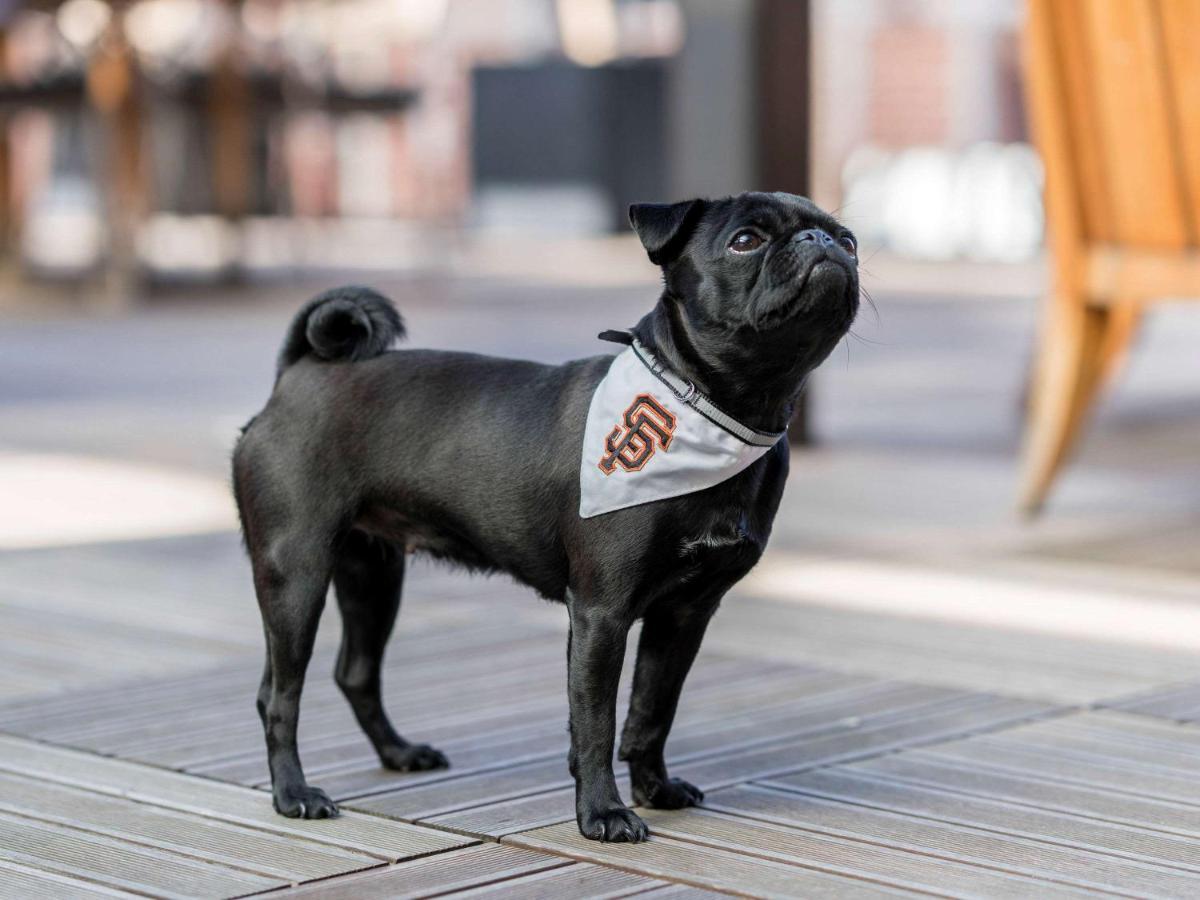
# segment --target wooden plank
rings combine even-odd
[[[1046,730],[1030,730],[1013,736],[1025,745],[1041,747],[1047,752],[1056,753],[1068,752],[1096,760],[1110,759],[1117,756],[1136,768],[1180,775],[1194,775],[1196,768],[1196,752],[1188,748],[1166,749],[1145,747],[1135,750],[1120,742],[1115,745],[1095,736],[1084,734]]]
[[[119,739],[140,725],[161,723],[185,701],[199,721],[247,709],[252,713],[261,669],[261,659],[241,664],[234,678],[222,672],[197,676],[189,682],[150,683],[141,691],[131,691],[125,686],[103,692],[84,703],[56,715],[33,713],[25,718],[0,722],[6,729],[48,739],[99,745],[96,739],[109,734]],[[393,702],[415,705],[423,698],[445,696],[456,682],[470,683],[473,673],[494,675],[503,680],[507,673],[516,673],[516,678],[528,678],[527,669],[536,669],[539,655],[546,666],[564,667],[561,650],[554,651],[542,640],[505,645],[491,653],[471,653],[471,661],[451,672],[444,672],[444,655],[430,659],[405,659],[387,666],[384,675],[385,688],[407,686],[410,690],[393,692]],[[339,713],[346,705],[329,678],[318,678],[316,673],[331,671],[334,658],[327,654],[310,662],[311,677],[305,696],[305,711],[332,710]],[[491,645],[474,645],[468,639],[465,651],[480,651]],[[434,670],[441,676],[435,683],[427,677]],[[489,633],[489,640],[498,638]]]
[[[403,708],[415,702],[391,704],[394,718],[412,738],[434,743],[450,755],[453,777],[539,758],[561,757],[566,754],[566,701],[562,677],[550,677],[528,666],[522,683],[487,683],[486,688],[447,687],[443,696],[422,699],[422,711],[407,715]],[[336,796],[358,796],[446,777],[447,772],[400,774],[384,770],[339,695],[334,717],[315,721],[307,707],[301,719],[301,751],[310,779]],[[752,684],[767,702],[776,694],[803,695],[862,680],[781,666],[761,668],[747,661],[714,659],[706,662],[695,675],[684,700],[685,709],[697,708],[712,716],[739,703]],[[261,748],[261,730],[256,717],[242,724],[241,733],[223,731],[219,725],[210,737],[191,728],[186,743],[176,734],[138,750],[136,756],[147,761],[221,777],[242,776],[243,783],[262,784],[266,781],[264,753]],[[554,674],[561,675],[561,653],[554,653]],[[218,764],[195,763],[190,760],[215,758]],[[520,701],[502,702],[516,693]],[[231,755],[231,747],[246,748]],[[525,721],[538,727],[521,727]]]
[[[292,820],[277,815],[271,807],[269,795],[259,791],[116,760],[0,735],[0,771],[129,799],[154,806],[178,810],[369,855],[388,861],[423,855],[471,843],[469,839],[395,821],[348,812],[335,820]]]
[[[909,687],[905,691],[882,695],[891,702],[879,704],[880,696],[868,685],[856,703],[852,696],[843,696],[842,703],[832,708],[822,705],[817,694],[815,716],[790,720],[772,707],[759,712],[764,721],[779,716],[789,726],[782,733],[769,731],[760,738],[744,727],[739,740],[703,724],[681,727],[668,745],[669,759],[675,773],[684,778],[695,768],[709,777],[699,784],[721,784],[743,779],[746,772],[759,772],[764,757],[777,766],[795,768],[796,748],[815,746],[817,757],[832,740],[841,754],[853,753],[853,739],[847,733],[872,732],[868,725],[875,726],[876,740],[892,741],[901,739],[901,734],[886,730],[889,723],[906,721],[928,715],[933,723],[942,723],[948,715],[967,716],[961,721],[976,721],[980,712],[965,713],[944,704],[991,704],[990,698],[956,694],[944,690]],[[564,754],[560,753],[540,760],[456,776],[452,771],[431,776],[387,792],[347,799],[351,807],[409,819],[425,819],[487,804],[509,802],[517,798],[560,789],[571,784]],[[1004,701],[1026,711],[1031,706],[1017,701]],[[830,732],[839,732],[832,738],[822,737]],[[677,746],[687,746],[684,753],[677,752]],[[765,755],[757,749],[765,744]]]
[[[1163,750],[1184,755],[1180,765],[1191,768],[1200,764],[1200,729],[1189,724],[1172,722],[1117,711],[1097,710],[1061,717],[1056,721],[1048,720],[1035,728],[1023,729],[1033,733],[1067,734],[1093,738],[1106,744],[1128,745],[1140,748]]]
[[[212,862],[207,862],[21,817],[0,813],[0,858],[125,890],[169,897],[234,896],[283,886],[286,882],[257,875]]]
[[[1200,658],[1194,653],[1069,638],[1023,631],[804,604],[781,603],[738,596],[738,616],[731,616],[706,637],[714,650],[783,662],[798,660],[877,677],[1072,703],[1089,703],[1161,684],[1196,678],[1200,673]]]
[[[1183,749],[1200,749],[1200,729],[1189,724],[1168,722],[1115,710],[1097,709],[1062,717],[1056,722],[1047,721],[1042,723],[1044,728],[1054,725],[1055,730],[1069,729],[1103,734],[1109,736],[1147,741]]]
[[[396,724],[415,740],[437,743],[451,734],[466,735],[476,732],[489,714],[536,715],[566,720],[565,661],[560,649],[556,647],[542,666],[528,658],[514,661],[512,671],[485,675],[486,667],[465,675],[456,671],[453,677],[443,677],[438,670],[423,672],[416,681],[435,686],[425,691],[403,691],[408,678],[390,679],[396,687],[387,705]],[[214,712],[207,729],[180,734],[177,728],[167,729],[164,723],[155,723],[137,737],[117,736],[87,745],[102,752],[131,756],[161,765],[190,770],[215,758],[228,757],[231,748],[254,748],[261,759],[261,727],[255,713],[247,708],[236,723],[224,724]],[[312,697],[305,696],[301,718],[300,749],[306,760],[309,744],[315,739],[325,745],[338,736],[354,740],[361,749],[367,745],[343,698],[330,687]],[[754,665],[741,660],[715,660],[696,672],[685,702],[713,691],[737,690],[755,678]],[[794,685],[802,679],[793,674],[789,679]],[[372,773],[377,774],[378,764],[370,763]],[[627,684],[621,702],[627,702]],[[371,752],[359,756],[371,760]]]
[[[261,724],[255,719],[227,729],[218,725],[214,730],[199,737],[191,747],[173,737],[116,753],[156,764],[193,772],[231,758],[262,758],[265,753]],[[351,744],[357,747],[356,758],[369,761],[372,754],[360,727],[345,704],[324,717],[301,715],[299,731],[299,747],[302,758],[307,758],[310,751]],[[391,717],[397,728],[412,741],[437,743],[448,733],[459,733],[469,727],[474,717],[485,715],[486,706],[477,706],[474,701],[458,705],[452,703],[432,704],[421,714],[392,713]],[[514,716],[555,709],[560,698],[558,691],[550,693],[531,693],[508,707]],[[566,712],[564,708],[558,715],[559,721],[566,721]],[[492,699],[491,708],[496,708],[500,700]]]
[[[419,729],[420,739],[430,741],[448,756],[452,764],[450,770],[402,775],[382,768],[372,752],[356,769],[334,773],[321,773],[319,769],[310,770],[309,777],[334,797],[361,797],[398,790],[410,790],[421,784],[432,782],[444,782],[448,776],[453,779],[507,769],[539,761],[566,759],[569,743],[566,731],[566,713],[562,712],[509,738],[495,738],[486,731],[453,740],[446,740],[433,729]]]
[[[302,885],[280,893],[283,897],[319,897],[323,900],[364,900],[417,897],[449,893],[569,866],[571,862],[558,856],[489,843],[469,847],[307,885]]]
[[[557,823],[574,821],[574,786],[570,786],[511,799],[501,800],[473,806],[447,813],[436,814],[420,819],[423,824],[465,833],[496,838]],[[628,800],[630,796],[628,778],[618,770],[617,785],[622,797]]]
[[[877,780],[883,793],[902,789],[908,813],[1100,852],[1146,862],[1165,864],[1200,874],[1200,862],[1193,837],[1168,835],[1176,807],[1162,806],[1161,829],[1124,821],[1108,813],[1130,798],[1116,793],[1085,806],[1065,809],[1058,794],[1062,786],[1040,779],[952,765],[926,758],[919,751],[848,766],[854,775]]]
[[[550,713],[542,706],[515,709],[502,707],[479,712],[474,724],[455,721],[432,724],[406,722],[400,727],[415,739],[430,743],[446,753],[456,774],[485,767],[490,760],[509,758],[522,761],[544,754],[564,741],[566,712],[555,709]],[[340,795],[361,795],[396,786],[397,773],[382,769],[377,756],[359,728],[353,733],[310,737],[302,747],[305,770],[311,780]],[[256,746],[216,761],[186,766],[187,771],[253,786],[269,784],[265,748]],[[537,754],[530,744],[540,741]],[[489,746],[494,744],[496,751],[490,755]]]
[[[656,889],[667,886],[667,882],[626,871],[588,863],[574,863],[566,866],[515,878],[501,883],[482,886],[454,893],[455,898],[464,898],[485,895],[489,898],[519,900],[556,900],[567,897],[577,900],[598,900],[632,896],[654,891],[653,896],[658,897]]]
[[[379,865],[380,860],[367,854],[329,848],[199,816],[157,808],[131,801],[18,776],[0,774],[0,810],[16,817],[26,817],[212,861],[287,882],[326,877],[351,870]]]
[[[1083,755],[1031,745],[997,736],[939,745],[916,752],[923,758],[951,762],[1008,773],[1026,774],[1051,781],[1089,786],[1131,794],[1200,805],[1200,783],[1192,776],[1141,767],[1120,756]]]
[[[781,667],[760,672],[753,663],[741,663],[737,669],[703,666],[689,682],[680,709],[672,746],[688,735],[690,728],[747,727],[746,717],[736,715],[745,708],[745,693],[753,691],[762,710],[777,709],[782,716],[784,707],[820,697],[830,705],[869,680],[830,673],[811,674]],[[420,724],[420,739],[432,742],[450,755],[455,775],[564,755],[569,741],[563,724],[567,716],[565,691],[556,691],[552,702],[528,708],[496,706],[445,726]],[[360,796],[397,785],[380,770],[373,751],[348,752],[344,744],[316,753],[305,751],[306,771],[330,790],[345,796]],[[620,705],[627,704],[627,692],[623,692]]]
[[[74,900],[78,898],[107,897],[132,898],[139,895],[71,877],[38,869],[0,859],[0,890],[6,896],[28,900]]]
[[[4,657],[24,655],[22,666],[26,688],[42,694],[66,688],[85,688],[100,682],[109,683],[141,673],[143,677],[151,677],[161,672],[213,666],[243,650],[237,643],[160,632],[152,628],[113,623],[101,617],[73,613],[67,616],[48,610],[21,608],[7,602],[0,606],[0,632],[4,637]],[[16,696],[7,685],[0,686],[1,696]]]
[[[113,571],[104,572],[106,561],[94,558],[91,570],[78,564],[60,568],[61,554],[52,551],[49,559],[42,559],[42,569],[13,563],[14,557],[10,552],[0,563],[0,579],[5,585],[6,607],[34,614],[43,613],[57,618],[69,627],[47,633],[47,640],[62,644],[72,640],[71,622],[90,619],[103,623],[105,630],[94,635],[105,639],[149,633],[162,635],[166,648],[174,642],[208,645],[231,654],[246,653],[262,641],[253,626],[256,617],[253,601],[246,597],[240,603],[234,598],[245,593],[245,586],[219,591],[226,596],[214,599],[215,586],[207,592],[192,583],[193,576],[202,581],[205,575],[190,565],[185,577],[163,578],[167,568],[131,567],[106,562]],[[128,677],[128,666],[142,660],[114,660],[106,678]],[[106,648],[100,642],[87,653],[87,659],[96,660]],[[179,669],[161,669],[159,674],[178,674]],[[162,659],[153,655],[158,648],[146,648],[148,657]]]
[[[836,768],[773,779],[768,785],[741,786],[712,795],[709,805],[738,815],[927,855],[1090,891],[1106,892],[1116,887],[1119,892],[1150,896],[1195,896],[1198,876],[1177,869],[1118,858],[1111,855],[929,818],[918,807],[910,809],[910,793]]]
[[[1102,704],[1107,707],[1148,716],[1156,716],[1181,722],[1200,722],[1200,683],[1191,682],[1180,685],[1176,685],[1145,691],[1129,697],[1113,700]]]
[[[96,688],[76,690],[44,697],[24,698],[0,706],[0,727],[11,732],[37,736],[59,727],[71,728],[73,722],[87,716],[111,715],[129,711],[129,707],[156,706],[158,710],[169,709],[168,701],[176,703],[190,695],[201,700],[222,688],[229,689],[251,683],[256,673],[261,674],[261,661],[247,659],[230,661],[218,670],[206,669],[193,672],[185,678],[169,677],[125,679]]]
[[[811,738],[795,734],[785,742],[738,751],[717,747],[713,753],[691,759],[669,755],[670,772],[694,782],[707,791],[775,771],[794,770],[882,752],[905,744],[939,740],[949,730],[991,727],[1010,721],[1012,715],[1023,716],[1040,712],[1042,707],[1009,700],[996,705],[994,698],[965,695],[955,701],[968,706],[916,708],[901,716],[837,720],[833,729],[817,730]],[[352,806],[413,818],[437,826],[497,837],[573,818],[571,782],[560,767],[557,780],[539,781],[546,773],[523,772],[524,784],[503,782],[504,793],[489,795],[487,784],[463,785],[464,794],[432,792],[427,798],[405,797],[403,792],[350,802]],[[438,808],[440,802],[457,808]],[[423,802],[434,808],[421,811]],[[626,791],[623,776],[618,785]]]
[[[450,758],[454,776],[565,755],[567,747],[565,692],[556,681],[552,697],[544,703],[518,706],[496,704],[456,719],[404,720],[405,731],[444,750]],[[735,713],[744,708],[746,691],[753,691],[765,719],[767,712],[820,694],[828,703],[868,680],[829,673],[809,674],[787,667],[759,667],[745,662],[740,670],[704,666],[685,690],[673,743],[699,722],[709,723],[708,727],[742,720]],[[382,768],[357,726],[352,733],[305,740],[302,750],[308,776],[336,796],[361,796],[420,783],[430,777],[419,774],[401,777]],[[256,747],[252,752],[210,765],[188,766],[188,770],[256,786],[268,783],[264,753]]]
[[[877,682],[863,684],[790,703],[746,706],[745,697],[741,698],[742,711],[715,720],[683,721],[673,732],[668,752],[676,759],[687,759],[718,751],[727,753],[772,743],[781,738],[806,739],[859,727],[868,722],[880,724],[932,711],[944,703],[958,703],[967,695],[941,688]]]
[[[147,720],[177,708],[182,700],[201,707],[218,706],[227,709],[253,699],[261,669],[261,653],[223,663],[220,667],[169,678],[144,678],[54,697],[20,700],[0,707],[0,728],[32,736],[59,737],[83,734],[90,723],[103,723],[123,715]],[[545,629],[521,623],[475,627],[464,625],[432,633],[412,629],[400,632],[390,648],[385,668],[385,680],[402,679],[409,684],[420,678],[422,666],[431,663],[436,667],[451,652],[461,653],[462,672],[485,671],[488,661],[497,667],[509,651],[509,664],[518,667],[542,649],[548,658],[553,655],[562,658],[561,649],[552,655],[556,634]],[[317,652],[309,666],[312,673],[332,671],[334,651],[326,649]],[[312,678],[312,687],[332,698],[334,691],[331,680]],[[478,652],[496,646],[502,648],[493,655]]]
[[[60,738],[56,740],[107,754],[114,754],[174,768],[186,768],[212,760],[249,759],[260,764],[264,756],[261,725],[254,710],[242,702],[233,713],[213,713],[197,722],[189,712],[187,729],[180,729],[174,716],[160,717],[160,721],[140,732],[135,740],[116,733],[99,739]],[[502,700],[503,692],[498,688],[493,691],[461,692],[469,698],[457,703],[452,696],[430,702],[423,715],[409,716],[402,711],[394,717],[402,729],[415,739],[426,739],[426,728],[432,731],[440,726],[466,725]],[[325,714],[310,714],[307,701],[300,721],[300,751],[305,758],[310,748],[353,741],[360,748],[357,754],[369,758],[374,755],[340,695]],[[532,710],[555,704],[560,698],[558,689],[548,687],[533,689],[527,702]]]
[[[252,694],[249,686],[239,689],[222,681],[216,694],[206,697],[203,690],[184,695],[187,685],[175,685],[155,702],[133,704],[132,722],[123,715],[101,714],[95,721],[70,719],[54,730],[40,729],[41,734],[88,749],[187,770],[197,767],[209,774],[220,773],[220,764],[228,762],[234,773],[247,773],[251,783],[262,783],[265,778],[260,725],[252,708],[243,702],[229,713],[236,691],[244,699]],[[504,651],[513,661],[456,666],[453,678],[435,677],[432,670],[413,674],[411,667],[392,683],[403,685],[415,681],[435,687],[400,692],[392,713],[405,732],[417,739],[445,744],[447,734],[477,729],[490,712],[499,722],[508,713],[539,719],[556,732],[541,755],[565,753],[564,730],[546,720],[563,720],[566,713],[560,675],[563,664],[559,648],[549,648],[545,670],[529,661],[530,645]],[[343,797],[421,780],[425,775],[405,777],[383,771],[340,695],[329,685],[316,684],[306,695],[301,722],[301,754],[309,762],[312,749],[325,752],[334,762],[332,768],[353,770],[342,782],[327,786],[320,765],[308,769],[314,780]],[[705,707],[720,695],[731,705],[741,702],[742,686],[759,679],[762,691],[793,689],[802,694],[805,687],[837,681],[852,683],[854,679],[776,665],[759,674],[760,667],[746,661],[710,659],[699,669],[687,696],[706,696]],[[467,761],[467,767],[505,765],[501,755],[490,759],[483,743],[475,745],[477,759]],[[181,731],[170,712],[179,707],[181,696],[187,696],[189,728]],[[516,693],[523,705],[503,707],[499,701]],[[494,669],[482,688],[474,687],[488,664]],[[531,742],[516,757],[531,756]],[[706,683],[714,693],[701,695]],[[464,770],[460,760],[455,760],[458,774]],[[354,753],[344,753],[348,742]]]
[[[1025,897],[1079,897],[1087,893],[1082,889],[1073,889],[1042,880],[941,857],[933,864],[925,852],[881,846],[876,843],[765,822],[758,822],[735,815],[694,809],[672,814],[660,811],[647,811],[646,818],[655,835],[732,851],[751,857],[764,858],[844,876],[916,891],[952,896]]]
[[[645,843],[634,845],[601,843],[581,838],[573,822],[522,833],[505,839],[506,844],[555,853],[583,861],[610,865],[654,877],[679,881],[693,886],[754,896],[818,898],[848,898],[890,896],[909,893],[898,889],[825,873],[816,869],[786,864],[674,840],[652,837]]]
[[[505,802],[521,797],[566,786],[571,783],[565,756],[549,760],[544,760],[456,777],[448,773],[441,779],[426,779],[417,785],[359,798],[348,798],[342,802],[344,807],[412,820],[426,818],[488,803]]]
[[[805,742],[788,740],[744,752],[683,764],[675,767],[674,774],[698,784],[715,787],[767,776],[866,757],[901,747],[912,746],[944,740],[954,736],[997,728],[1046,713],[1051,707],[1032,702],[989,697],[985,695],[966,695],[961,706],[931,711],[926,714],[876,726],[867,721],[840,733]]]

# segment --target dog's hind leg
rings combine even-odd
[[[272,670],[270,644],[270,636],[264,627],[265,651],[265,662],[256,701],[256,707],[261,721],[265,730],[267,724],[267,711],[272,685]]]
[[[449,763],[443,754],[428,745],[409,743],[395,731],[384,709],[381,692],[381,671],[384,652],[399,609],[405,562],[404,550],[393,544],[373,539],[361,531],[352,531],[338,549],[333,578],[343,625],[342,641],[335,672],[337,683],[350,704],[357,719],[386,768],[402,771],[419,771],[446,767]]]
[[[263,721],[276,810],[287,817],[325,818],[337,815],[337,806],[324,792],[306,783],[298,753],[296,737],[302,688],[330,578],[331,556],[328,540],[300,539],[293,537],[276,541],[251,554],[258,598],[267,637],[267,665],[260,688],[258,704]]]

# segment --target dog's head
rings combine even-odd
[[[753,192],[716,200],[694,200],[671,204],[640,204],[630,207],[630,220],[652,262],[663,268],[665,287],[659,318],[667,321],[678,346],[689,348],[699,362],[722,369],[758,360],[757,368],[783,369],[802,375],[820,363],[849,329],[857,311],[859,294],[856,241],[849,230],[805,198],[790,194]]]

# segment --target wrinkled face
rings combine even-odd
[[[857,246],[852,233],[805,198],[790,194],[747,193],[715,201],[700,200],[663,206],[633,206],[630,217],[651,258],[662,266],[668,289],[697,337],[728,338],[731,332],[774,345],[792,346],[819,362],[848,331],[858,308]]]

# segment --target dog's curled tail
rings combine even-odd
[[[390,300],[370,288],[359,286],[346,286],[329,290],[314,297],[297,313],[288,330],[277,361],[277,375],[309,353],[325,361],[358,361],[379,355],[406,334],[402,318]]]

